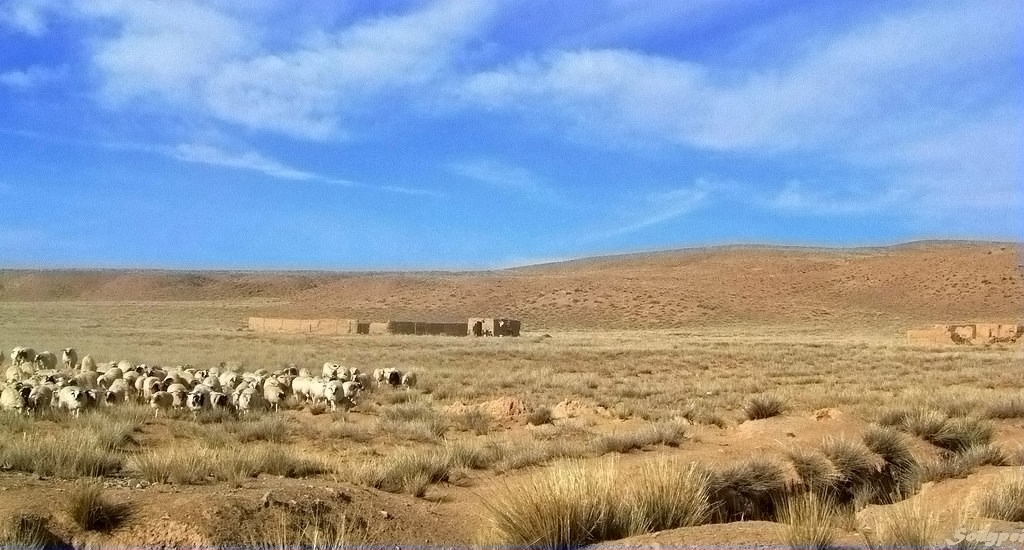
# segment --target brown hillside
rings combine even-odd
[[[721,247],[604,257],[486,272],[405,272],[383,273],[76,270],[44,271],[0,270],[0,301],[125,300],[253,300],[252,314],[267,316],[336,317],[371,319],[459,320],[472,316],[498,315],[522,318],[528,328],[693,328],[736,323],[848,325],[900,328],[909,324],[954,321],[1020,322],[1024,316],[1020,243],[935,241],[877,248],[837,249],[778,247]]]

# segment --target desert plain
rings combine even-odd
[[[0,410],[0,523],[5,543],[38,547],[145,548],[249,547],[577,547],[830,547],[981,546],[957,533],[1004,533],[1003,546],[1021,548],[1024,529],[1024,347],[1020,344],[908,345],[906,330],[942,323],[1024,323],[1024,277],[1021,242],[924,241],[886,247],[836,249],[766,246],[732,246],[612,256],[499,270],[462,272],[312,272],[103,270],[0,270],[0,350],[26,344],[38,351],[72,347],[99,362],[273,371],[292,365],[316,373],[327,360],[368,371],[388,366],[417,372],[415,389],[367,388],[348,412],[332,412],[290,399],[281,410],[250,414],[180,411],[158,418],[147,403],[98,407],[75,417],[53,410],[32,415]],[[459,321],[471,317],[510,317],[523,321],[519,338],[370,335],[333,336],[255,333],[245,327],[249,316],[389,320]]]

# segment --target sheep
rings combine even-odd
[[[56,369],[57,363],[57,357],[51,351],[44,351],[37,354],[33,360],[33,364],[37,369],[50,370]]]
[[[412,371],[408,371],[401,375],[400,381],[401,385],[407,389],[411,389],[415,387],[417,380],[416,373]]]
[[[53,394],[53,390],[50,386],[44,385],[38,385],[31,388],[26,405],[28,409],[37,414],[51,407]]]
[[[373,370],[373,379],[378,387],[380,387],[387,383],[387,377],[385,373],[386,369],[378,368]]]
[[[200,411],[206,409],[210,408],[210,402],[209,398],[212,391],[207,385],[199,384],[190,392],[188,394],[186,398],[187,407],[193,412],[193,418],[195,419]]]
[[[213,391],[220,391],[222,387],[220,380],[215,376],[211,376],[209,375],[202,379],[201,384],[209,387]]]
[[[26,396],[22,389],[30,389],[19,383],[5,385],[0,393],[0,410],[7,410],[19,412],[19,414],[25,412],[26,402]]]
[[[154,416],[159,418],[159,413],[162,409],[165,413],[172,408],[174,400],[173,396],[165,391],[161,390],[152,394],[149,400],[150,405],[155,411]]]
[[[20,367],[12,365],[6,369],[5,378],[6,382],[10,383],[17,382],[25,378],[25,375]]]
[[[81,410],[87,406],[88,398],[86,391],[79,387],[75,386],[67,386],[60,389],[58,393],[58,408],[72,413],[77,418],[80,414]]]
[[[275,379],[273,378],[267,380],[263,387],[263,396],[268,405],[272,407],[276,413],[279,409],[279,404],[286,398],[286,392],[283,386]]]
[[[149,376],[144,378],[140,378],[136,383],[136,387],[143,400],[146,402],[150,402],[154,394],[162,390],[160,378],[153,376]]]
[[[165,391],[172,395],[173,401],[172,405],[174,409],[181,409],[186,407],[186,399],[189,389],[184,384],[178,383],[172,383],[165,388]]]
[[[378,386],[386,384],[392,387],[398,387],[401,383],[402,376],[403,374],[401,370],[393,367],[381,369],[379,373],[376,373]]]
[[[94,359],[89,355],[87,355],[82,358],[81,363],[81,371],[86,372],[95,372],[98,370],[97,365]]]
[[[241,414],[247,414],[254,410],[265,410],[265,404],[259,391],[253,387],[243,388],[238,394],[237,403],[237,407]]]
[[[95,389],[97,386],[97,381],[99,377],[99,373],[95,371],[82,371],[75,375],[72,379],[75,383],[75,384],[84,389]]]
[[[359,382],[361,387],[361,391],[370,391],[372,387],[371,382],[372,382],[372,378],[370,373],[360,372],[354,376],[352,381]]]
[[[303,402],[304,402],[310,399],[309,391],[313,380],[307,376],[298,376],[292,380],[291,385],[292,393]]]
[[[108,395],[108,403],[116,402],[123,403],[134,400],[135,396],[135,388],[128,384],[127,380],[122,378],[115,380],[107,387]]]
[[[324,380],[332,380],[337,378],[343,368],[340,364],[331,362],[324,362],[321,375]]]
[[[97,378],[97,383],[100,387],[109,388],[112,383],[116,380],[123,378],[123,371],[118,367],[112,367],[100,376]]]
[[[73,348],[69,347],[61,350],[62,356],[62,362],[64,370],[71,370],[77,368],[78,360],[77,351]]]
[[[238,373],[230,371],[224,372],[218,377],[222,388],[234,388],[241,381],[241,377]]]
[[[324,398],[330,405],[332,412],[336,411],[339,403],[345,412],[355,404],[355,399],[362,388],[359,382],[349,381],[332,380],[325,384],[324,393]]]
[[[35,351],[31,348],[22,346],[18,346],[13,348],[10,354],[12,365],[19,366],[25,363],[31,364],[34,362],[36,355]]]
[[[227,395],[218,391],[211,391],[208,397],[209,405],[212,409],[226,409],[230,404],[230,400]]]

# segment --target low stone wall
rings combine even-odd
[[[974,324],[959,324],[943,325],[939,324],[929,328],[907,330],[907,343],[914,345],[939,345],[948,344],[961,345],[1007,343],[1015,343],[1022,340],[1024,333],[1024,325],[1011,324],[978,323]]]

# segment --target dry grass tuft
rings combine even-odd
[[[365,521],[358,518],[350,518],[346,513],[331,509],[328,504],[317,500],[313,505],[304,507],[297,506],[280,505],[267,513],[267,517],[262,521],[255,522],[256,528],[242,545],[231,545],[230,548],[253,548],[259,550],[293,550],[300,548],[307,550],[340,550],[357,547],[366,541]]]
[[[787,403],[779,396],[772,394],[762,394],[750,398],[744,405],[743,409],[747,419],[752,420],[763,419],[781,415],[788,409]]]
[[[891,428],[876,426],[870,426],[862,438],[866,447],[884,460],[884,464],[877,473],[873,490],[875,502],[886,504],[897,502],[917,492],[920,482],[921,466],[912,451],[911,443],[906,436]]]
[[[826,437],[821,446],[821,451],[835,467],[838,474],[838,479],[834,486],[834,491],[832,496],[837,504],[847,504],[852,503],[868,492],[873,493],[877,473],[882,465],[880,458],[876,455],[861,441],[842,438]]]
[[[526,419],[529,424],[537,426],[537,425],[550,424],[553,420],[552,412],[550,408],[546,406],[539,406],[532,411],[527,415]]]
[[[1004,475],[978,500],[978,509],[981,516],[992,518],[1010,522],[1024,522],[1024,469],[1017,469],[1008,475]]]
[[[24,514],[8,518],[0,531],[0,547],[22,550],[70,550],[72,546],[63,541],[50,529],[48,520],[40,515]]]
[[[372,460],[355,469],[351,474],[355,482],[386,491],[396,493],[406,492],[415,496],[423,496],[428,485],[447,480],[452,470],[452,455],[444,449],[431,448],[424,450],[398,452],[394,455]]]
[[[459,428],[466,431],[470,431],[477,435],[485,435],[490,432],[494,419],[492,415],[479,407],[473,407],[459,413],[453,414],[451,417],[455,425]]]
[[[786,454],[800,479],[800,490],[820,496],[825,496],[834,493],[836,487],[840,480],[840,473],[834,464],[821,451],[799,447],[788,450]]]
[[[238,439],[242,443],[257,441],[264,441],[274,443],[282,443],[286,442],[289,431],[289,426],[287,420],[279,417],[269,416],[265,416],[253,421],[242,421],[232,425]]]
[[[115,529],[129,519],[131,515],[131,507],[124,503],[112,503],[103,496],[102,486],[96,483],[78,483],[70,492],[66,501],[68,513],[79,527],[88,531],[108,532]]]
[[[778,506],[778,519],[781,524],[779,529],[782,540],[794,550],[824,550],[832,548],[836,537],[836,529],[840,523],[836,504],[827,497],[822,497],[812,493],[805,493],[798,496],[791,496]]]
[[[1007,419],[1024,418],[1024,396],[1017,395],[993,403],[989,403],[984,412],[985,417],[991,419]]]
[[[910,548],[931,548],[934,543],[942,538],[943,532],[941,523],[937,514],[925,511],[917,505],[904,504],[895,506],[879,519],[869,529],[861,529],[861,533],[871,550],[904,550]]]
[[[774,520],[776,516],[776,504],[783,501],[787,491],[785,474],[781,464],[766,458],[758,457],[739,462],[713,473],[710,480],[711,496],[714,521],[725,522],[751,520]]]
[[[593,444],[594,449],[599,455],[611,452],[624,453],[654,445],[660,444],[676,448],[685,439],[686,427],[678,422],[663,422],[636,431],[600,436]]]
[[[0,442],[0,464],[4,464],[7,469],[69,479],[84,477],[100,477],[112,475],[121,469],[123,460],[119,454],[108,449],[111,440],[101,441],[92,433],[71,431],[63,434],[43,437],[9,439]]]
[[[695,463],[685,464],[677,460],[663,458],[645,463],[639,474],[627,486],[626,507],[630,514],[628,531],[632,535],[703,524],[711,517],[711,506],[709,493],[710,473]]]
[[[431,407],[430,403],[424,400],[417,400],[395,405],[383,410],[377,421],[377,432],[397,438],[416,441],[433,442],[439,441],[449,427],[448,420],[444,415]]]

